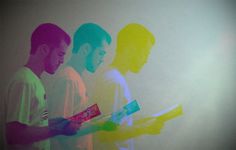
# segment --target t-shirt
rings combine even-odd
[[[44,86],[42,85],[41,81],[30,69],[26,67],[22,67],[22,68],[18,70],[10,81],[7,87],[6,93],[5,106],[5,122],[7,123],[11,122],[16,121],[29,126],[34,126],[41,127],[48,126],[48,115],[46,98]],[[24,145],[7,145],[8,149],[12,150],[16,149],[17,150],[29,150],[27,149],[34,150],[46,150],[50,149],[50,145],[49,140],[45,140],[41,141],[32,143],[34,144]]]
[[[116,69],[109,69],[102,74],[102,76],[96,78],[95,84],[94,85],[96,86],[91,87],[92,97],[93,100],[97,103],[101,110],[103,114],[110,114],[113,112],[115,112],[121,108],[125,105],[133,100],[128,86],[126,80],[122,74]],[[100,143],[96,134],[95,135],[94,140],[95,146],[97,150],[106,148],[110,150],[133,150],[134,148],[134,143],[133,139],[129,139],[129,140],[123,142],[111,143]],[[122,120],[121,124],[125,124],[130,126],[133,124],[133,120],[131,116],[127,117],[126,117]]]
[[[67,66],[67,67],[61,69],[56,76],[56,78],[54,82],[51,87],[49,87],[48,97],[49,107],[49,117],[52,118],[58,117],[62,116],[66,118],[72,116],[77,113],[82,111],[88,107],[88,97],[86,92],[86,88],[84,82],[79,73],[78,73],[71,67]],[[93,149],[92,140],[92,135],[85,135],[87,136],[77,137],[71,137],[68,141],[66,136],[58,136],[51,139],[51,143],[52,149],[68,149],[91,150]]]

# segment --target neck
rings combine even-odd
[[[72,55],[72,56],[69,61],[68,60],[67,66],[71,66],[73,68],[81,75],[85,69],[85,58],[80,57],[79,55],[73,54]]]
[[[118,57],[115,57],[115,58],[111,65],[110,66],[117,69],[124,77],[127,73],[128,71],[127,63],[126,65],[125,61],[119,61],[123,59],[119,59]]]
[[[40,61],[32,55],[30,55],[30,56],[27,63],[26,62],[25,67],[30,68],[28,69],[32,69],[30,70],[40,78],[42,73],[43,73],[44,69],[44,65],[43,61]]]

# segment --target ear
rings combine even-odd
[[[92,46],[88,43],[83,43],[85,44],[81,45],[80,50],[82,55],[86,56],[91,52],[92,48]]]
[[[38,50],[39,55],[43,57],[47,57],[50,51],[50,49],[48,45],[47,44],[43,44],[39,46],[37,52]]]

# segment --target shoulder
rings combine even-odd
[[[20,68],[11,78],[7,85],[5,89],[5,94],[6,98],[9,98],[10,94],[11,96],[13,95],[17,95],[21,93],[29,93],[29,91],[33,91],[34,87],[34,85],[32,81],[30,80],[30,76],[28,75],[27,70],[23,69],[25,68]]]
[[[118,70],[114,69],[113,69],[106,71],[104,74],[104,79],[109,81],[121,84],[126,81],[125,80],[125,79]]]
[[[36,75],[33,74],[32,71],[31,71],[25,67],[20,68],[16,73],[15,71],[15,73],[12,77],[10,81],[10,84],[15,83],[21,84],[25,84],[30,85],[34,83],[36,79],[35,75],[36,77]]]
[[[77,80],[81,78],[79,74],[71,67],[66,67],[62,69],[60,70],[62,71],[60,71],[58,76],[60,80],[72,81],[70,82],[72,82]]]
[[[77,85],[83,83],[83,81],[79,74],[71,67],[67,67],[69,66],[62,68],[58,73],[55,78],[55,79],[52,84],[53,86],[53,88],[61,88],[62,86],[65,87],[74,87],[79,86]]]

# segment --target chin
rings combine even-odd
[[[91,73],[95,73],[96,72],[96,68],[94,67],[89,67],[88,66],[87,71]]]
[[[141,69],[135,69],[131,70],[131,72],[135,73],[139,73]]]
[[[87,70],[91,73],[95,73],[97,71],[95,70]]]
[[[55,74],[55,72],[46,72],[51,75]]]
[[[56,71],[54,70],[47,70],[46,72],[49,74],[53,75],[53,73],[54,75]]]

